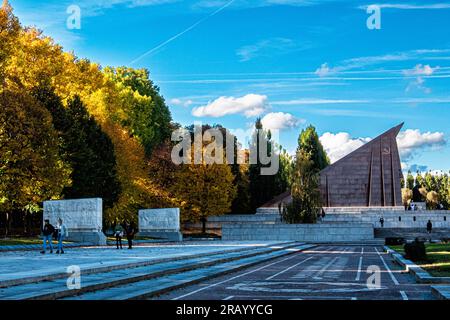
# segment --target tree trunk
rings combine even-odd
[[[202,233],[205,234],[206,234],[206,218],[203,218],[202,221]]]
[[[9,213],[7,212],[5,212],[5,236],[3,237],[7,238],[9,233],[10,222]]]

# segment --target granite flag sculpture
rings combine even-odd
[[[320,172],[320,188],[323,206],[326,207],[391,207],[402,206],[401,189],[401,181],[402,175],[400,158],[396,138],[404,124],[402,123],[372,140]]]

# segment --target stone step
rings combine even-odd
[[[116,270],[101,273],[87,274],[89,275],[82,274],[81,283],[82,288],[77,290],[71,290],[67,288],[66,282],[66,278],[43,282],[0,289],[0,300],[49,299],[56,299],[93,291],[131,283],[182,272],[226,262],[251,257],[276,251],[297,245],[299,243],[293,243],[280,246],[272,246],[232,252],[223,252],[219,254],[198,257],[167,262],[158,263],[146,266]]]
[[[448,285],[436,285],[438,286],[433,286],[431,287],[432,293],[437,299],[444,300],[450,300],[450,286]]]
[[[86,265],[80,265],[81,273],[85,275],[108,272],[110,271],[127,269],[147,266],[160,263],[164,263],[195,258],[219,255],[225,251],[221,252],[217,252],[203,253],[191,255],[183,255],[183,256],[144,260],[140,259],[131,262],[125,263],[122,261],[117,262],[113,261],[100,265],[97,263]],[[66,279],[68,275],[65,268],[58,268],[58,270],[33,270],[28,277],[23,275],[24,274],[5,276],[0,282],[0,289],[8,287],[54,280],[59,279]],[[227,253],[250,251],[255,249],[255,247],[246,247],[242,248],[227,250]],[[288,242],[275,242],[270,245],[280,245],[290,243]]]
[[[88,293],[77,296],[70,297],[63,300],[132,300],[149,298],[178,289],[196,283],[251,267],[257,264],[285,256],[313,247],[313,245],[298,245],[284,247],[278,250],[254,256],[217,264],[209,267],[196,268],[189,271],[156,278],[144,281],[136,282],[126,285]]]

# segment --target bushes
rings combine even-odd
[[[415,241],[411,243],[407,243],[404,245],[405,257],[413,261],[425,261],[427,260],[426,249],[424,243],[424,242],[418,240],[417,238]]]

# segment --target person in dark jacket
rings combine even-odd
[[[380,221],[381,228],[385,227],[384,226],[384,219],[382,216],[379,221]]]
[[[125,229],[128,242],[128,249],[132,249],[132,244],[135,234],[135,229],[133,225],[128,223]]]
[[[117,249],[122,249],[122,238],[124,234],[124,230],[121,224],[119,223],[117,223],[116,228],[115,226],[114,232],[116,239],[116,245]]]
[[[432,231],[432,224],[431,220],[428,220],[427,227],[427,231],[430,235]]]
[[[47,218],[44,222],[44,225],[42,229],[43,241],[43,251],[40,252],[43,254],[47,253],[46,252],[47,242],[48,242],[50,250],[50,253],[53,253],[52,240],[55,229],[53,225],[52,226]]]

